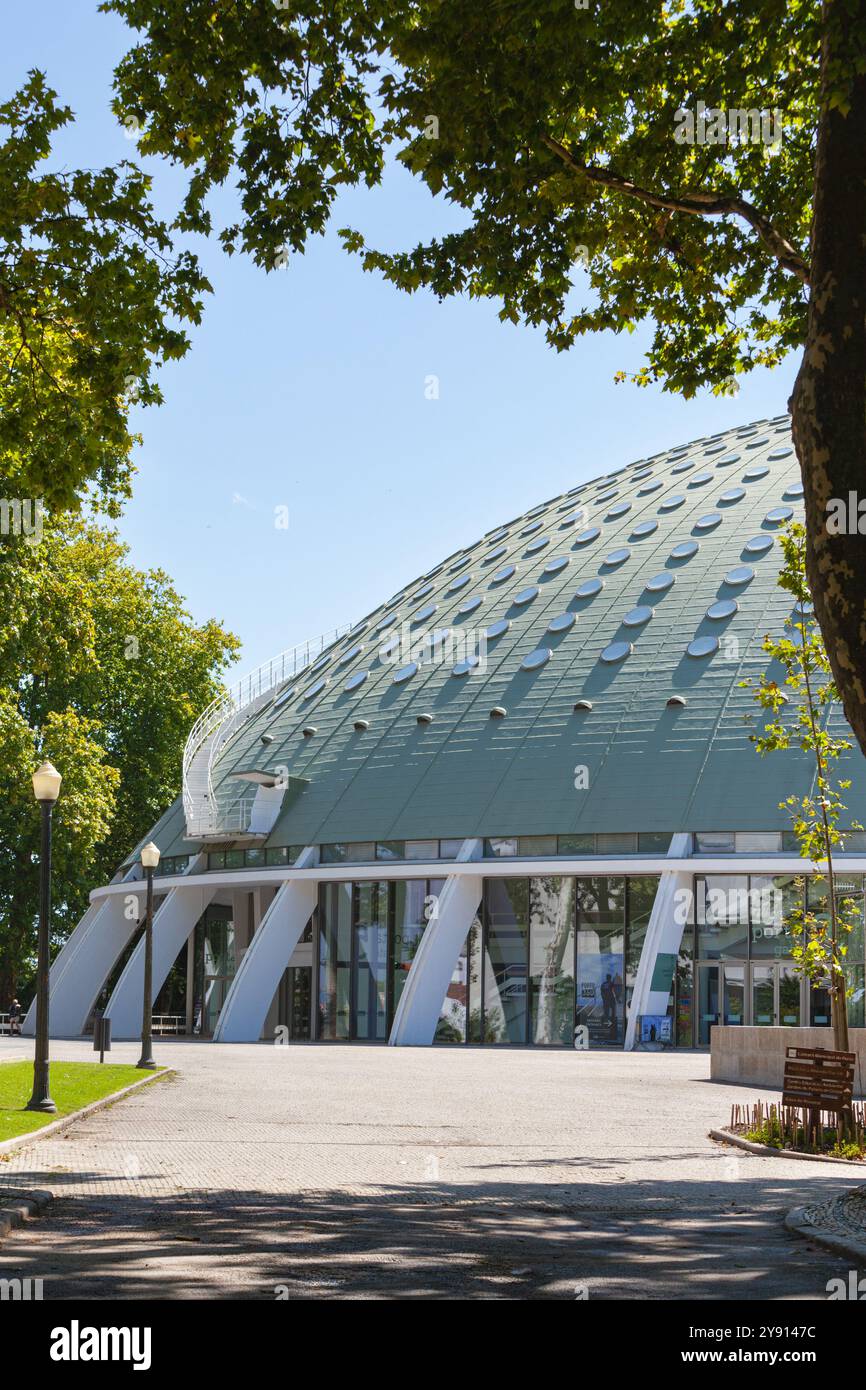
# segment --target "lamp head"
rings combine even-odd
[[[160,859],[160,851],[156,844],[151,841],[142,848],[140,855],[142,866],[146,869],[154,869],[158,866]]]
[[[53,804],[58,799],[62,778],[51,762],[46,760],[40,766],[33,774],[32,781],[35,798],[39,801]]]

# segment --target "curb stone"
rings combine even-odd
[[[789,1231],[833,1252],[847,1256],[852,1259],[860,1266],[866,1267],[866,1231],[862,1240],[844,1236],[811,1223],[806,1219],[807,1205],[800,1205],[789,1212],[784,1219],[784,1225]]]
[[[53,1200],[53,1193],[45,1190],[35,1190],[7,1203],[7,1198],[12,1199],[14,1194],[0,1194],[0,1229],[0,1243],[12,1230],[21,1226],[33,1216],[41,1213]]]
[[[755,1155],[822,1163],[827,1163],[859,1169],[861,1173],[866,1173],[866,1160],[849,1160],[826,1155],[809,1154],[785,1149],[779,1149],[747,1140],[726,1130],[712,1129],[709,1133],[709,1137],[719,1142],[740,1148]]]
[[[144,1086],[177,1074],[175,1069],[170,1066],[149,1074],[121,1089],[107,1095],[40,1128],[4,1141],[0,1142],[0,1156],[4,1155],[58,1133],[70,1125],[112,1104]]]

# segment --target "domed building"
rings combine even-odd
[[[804,891],[819,906],[824,882],[796,880],[803,870],[781,800],[812,788],[811,761],[795,750],[761,759],[749,739],[758,711],[746,683],[768,669],[762,638],[797,620],[791,597],[777,586],[780,529],[802,513],[802,488],[786,415],[640,459],[542,503],[451,555],[352,626],[273,659],[201,714],[185,749],[183,794],[148,834],[161,849],[154,924],[154,998],[173,968],[187,971],[185,1029],[220,1042],[268,1039],[626,1048],[645,1042],[706,1047],[713,1023],[829,1025],[828,992],[805,986],[794,970],[785,916]],[[140,1025],[144,962],[138,922],[144,882],[136,848],[111,882],[100,889],[51,968],[51,1033],[81,1035],[107,982],[114,1037],[135,1037]],[[843,887],[862,903],[866,843],[852,832],[845,846]],[[863,929],[850,941],[851,1024],[863,1024]],[[846,758],[849,820],[866,820],[862,758],[856,749]]]

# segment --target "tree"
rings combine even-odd
[[[763,675],[755,688],[755,699],[768,716],[762,733],[751,737],[761,755],[796,745],[814,758],[813,791],[803,796],[791,795],[779,808],[789,812],[802,856],[816,868],[826,865],[826,872],[814,873],[813,881],[827,882],[826,912],[816,912],[805,901],[788,915],[786,924],[795,941],[792,953],[799,971],[811,984],[829,988],[835,1048],[849,1052],[847,1005],[848,988],[845,967],[847,940],[856,922],[854,901],[839,896],[833,852],[845,844],[838,822],[845,808],[842,797],[851,780],[834,778],[833,768],[842,754],[852,747],[851,741],[830,733],[830,715],[838,697],[824,646],[815,622],[805,568],[806,528],[796,522],[780,537],[785,559],[777,581],[796,601],[795,618],[790,624],[790,635],[764,637],[763,650],[784,670],[784,688],[769,674]],[[793,712],[789,707],[792,695],[796,701]]]
[[[154,217],[148,194],[150,179],[128,161],[110,169],[45,172],[41,166],[50,155],[52,136],[73,118],[37,71],[0,111],[0,227],[0,471],[7,507],[12,500],[18,508],[2,530],[21,532],[21,504],[32,513],[38,501],[50,510],[75,508],[89,489],[90,500],[114,515],[130,488],[132,447],[139,437],[129,432],[129,411],[132,403],[155,404],[163,399],[152,370],[165,360],[182,357],[190,345],[182,324],[200,322],[202,294],[209,288],[192,253],[173,251],[170,229]]]
[[[165,155],[191,172],[180,226],[209,231],[208,193],[233,175],[239,190],[240,218],[219,233],[229,253],[241,248],[270,270],[325,228],[341,185],[380,182],[388,152],[464,213],[464,227],[404,252],[368,248],[358,230],[342,229],[346,248],[401,289],[494,298],[503,319],[540,326],[558,352],[592,331],[655,323],[646,362],[621,376],[691,396],[700,388],[730,394],[742,374],[799,350],[804,356],[790,405],[805,487],[808,574],[839,694],[861,748],[866,751],[866,578],[858,534],[831,535],[825,525],[827,503],[860,486],[866,439],[866,0],[498,0],[471,6],[459,0],[104,0],[140,34],[116,72],[116,109],[122,120],[142,123],[141,150]]]
[[[94,882],[105,881],[179,792],[183,744],[194,718],[218,692],[220,674],[232,659],[239,643],[215,621],[194,625],[166,574],[160,571],[141,572],[132,567],[114,531],[69,516],[46,525],[38,544],[32,537],[7,540],[0,554],[0,845],[0,999],[8,998],[28,969],[34,948],[38,893],[39,818],[29,779],[37,761],[49,756],[64,777],[55,815],[55,923],[60,940],[81,915]]]

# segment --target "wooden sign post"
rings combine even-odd
[[[804,1136],[807,1143],[818,1141],[822,1120],[822,1112],[835,1117],[838,1135],[840,1118],[851,1117],[856,1054],[823,1049],[788,1046],[786,1052],[782,1106],[804,1111]]]

